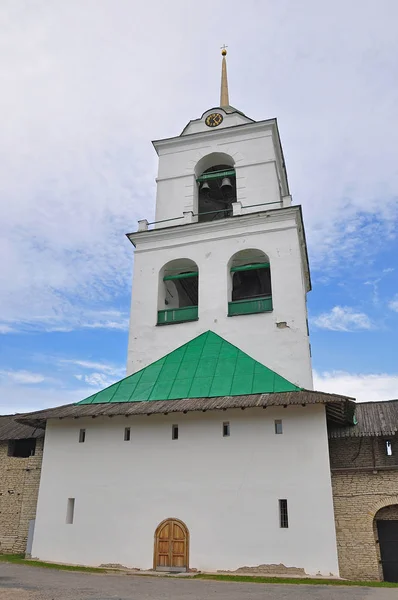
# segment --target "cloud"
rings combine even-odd
[[[64,312],[51,316],[47,315],[37,316],[32,315],[23,319],[9,319],[8,322],[0,322],[0,334],[15,333],[37,332],[40,331],[49,333],[54,332],[69,332],[73,330],[84,329],[97,329],[127,331],[129,324],[129,319],[127,314],[119,311],[109,310],[94,311],[80,306],[76,306],[75,310],[70,313]]]
[[[15,333],[16,331],[15,329],[8,325],[4,323],[0,323],[0,334],[4,334]]]
[[[128,331],[129,319],[125,319],[119,322],[115,321],[109,321],[99,322],[87,323],[83,326],[84,328],[101,329],[111,329],[124,331]]]
[[[396,57],[398,4],[391,0],[363,3],[359,14],[357,4],[341,0],[330,3],[306,0],[304,11],[289,0],[273,2],[246,1],[243,21],[238,0],[231,0],[228,12],[223,3],[202,0],[201,13],[213,15],[205,28],[186,15],[198,7],[192,0],[144,3],[70,0],[63,2],[3,0],[0,4],[1,39],[0,72],[2,130],[0,138],[0,272],[0,333],[35,332],[65,332],[79,330],[127,331],[133,250],[124,233],[135,229],[137,218],[153,220],[157,158],[149,140],[177,136],[187,122],[218,102],[220,67],[220,35],[228,34],[228,64],[231,103],[256,120],[277,116],[294,203],[302,204],[311,263],[316,278],[333,285],[336,278],[349,271],[348,284],[374,260],[381,248],[387,249],[396,235],[398,220],[396,150],[398,139]],[[368,315],[340,305],[322,316],[319,326],[344,331],[371,328]],[[34,396],[31,385],[32,403],[62,403],[71,391],[53,389],[48,395]],[[102,369],[75,367],[77,377],[98,373],[113,377]],[[25,388],[21,385],[12,397],[25,405]],[[355,300],[341,300],[341,305],[354,304]],[[332,314],[338,309],[346,315]]]
[[[123,367],[104,362],[98,362],[85,360],[75,359],[59,359],[58,364],[62,365],[72,365],[80,367],[86,370],[94,370],[98,371],[103,374],[110,375],[120,376],[125,375],[125,367]]]
[[[126,376],[126,371],[125,366],[116,365],[106,362],[102,362],[79,359],[59,359],[56,363],[62,367],[66,366],[77,367],[83,370],[83,373],[74,373],[73,377],[79,381],[83,382],[100,390],[112,384],[116,381]],[[92,390],[86,395],[89,395],[94,392]],[[90,374],[84,371],[91,371]]]
[[[356,398],[359,402],[366,401],[378,401],[394,399],[398,398],[398,374],[387,374],[383,373],[377,374],[362,374],[350,373],[342,371],[320,372],[314,371],[314,389],[327,392],[345,395]]]
[[[33,411],[62,405],[77,402],[87,397],[93,393],[93,390],[88,387],[83,387],[76,389],[64,389],[61,385],[52,386],[45,388],[39,385],[37,386],[21,385],[9,383],[5,384],[0,383],[0,414],[9,414]]]
[[[397,312],[398,312],[398,293],[388,304],[389,308],[394,311]]]
[[[86,318],[89,310],[105,310],[123,302],[131,282],[132,248],[123,233],[134,229],[137,218],[152,218],[154,210],[156,159],[149,139],[178,135],[185,124],[218,102],[220,31],[228,32],[230,93],[233,104],[257,120],[278,115],[294,201],[303,204],[312,268],[332,273],[375,253],[395,235],[398,211],[395,195],[398,182],[394,159],[397,138],[395,56],[397,6],[392,2],[384,13],[373,5],[362,6],[359,27],[357,6],[337,1],[319,11],[319,2],[308,0],[304,11],[295,10],[289,2],[263,3],[248,0],[245,8],[249,17],[242,22],[238,0],[233,0],[227,14],[222,3],[202,0],[202,13],[211,12],[215,26],[199,27],[196,19],[187,19],[187,8],[197,6],[186,0],[140,4],[139,9],[128,0],[87,2],[72,0],[60,4],[39,0],[32,5],[5,0],[0,6],[0,17],[7,24],[2,34],[0,114],[4,117],[0,145],[0,255],[8,257],[0,264],[0,300],[3,334],[20,330],[67,331],[78,328],[126,329],[127,319]],[[377,110],[378,126],[363,126]],[[287,48],[283,41],[287,36],[292,42]]]
[[[334,306],[330,312],[323,313],[311,319],[312,323],[318,328],[336,331],[343,331],[345,332],[363,330],[368,330],[373,328],[373,324],[367,315],[362,312],[355,312],[351,307]]]
[[[105,388],[114,383],[114,380],[107,377],[102,373],[93,372],[91,374],[83,376],[83,380],[90,385],[94,386],[97,388],[101,389]]]
[[[39,384],[45,381],[46,377],[41,374],[23,370],[4,370],[0,372],[0,379],[5,379],[12,383],[21,384]]]

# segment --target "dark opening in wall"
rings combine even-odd
[[[176,440],[178,439],[179,435],[178,425],[174,424],[173,426],[172,424],[172,440]]]
[[[176,259],[166,264],[160,272],[163,281],[160,281],[160,285],[158,301],[158,325],[166,325],[188,321],[198,320],[198,293],[199,275],[197,263],[189,259]]]
[[[261,267],[257,268],[255,264],[248,265],[250,268],[246,270],[240,270],[233,273],[233,280],[232,301],[244,300],[254,298],[260,298],[266,296],[271,296],[271,284],[270,269]]]
[[[229,437],[230,435],[230,423],[228,422],[224,422],[223,425],[223,437]]]
[[[235,170],[230,165],[220,164],[209,168],[197,179],[199,185],[198,218],[199,222],[211,221],[226,218],[232,216],[232,203],[236,201],[237,196],[236,189],[236,177]]]
[[[17,457],[21,457],[26,458],[35,454],[36,442],[36,438],[26,438],[28,439],[9,440],[8,445],[8,456]]]
[[[170,301],[179,308],[191,306],[198,306],[198,273],[186,271],[174,276],[174,279],[171,280],[171,276],[166,280],[166,297],[165,299],[166,307]],[[174,291],[169,282],[170,279],[174,285],[175,293],[173,293]]]
[[[287,499],[280,499],[279,502],[280,523],[280,527],[283,528],[288,528],[288,512]]]

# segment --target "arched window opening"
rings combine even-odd
[[[262,252],[258,250],[253,249],[241,251],[235,254],[230,263],[231,289],[231,301],[229,304],[228,316],[266,312],[272,311],[272,294],[270,265],[268,257]]]
[[[204,222],[227,218],[232,216],[232,205],[236,200],[237,196],[236,187],[236,176],[235,169],[229,165],[225,164],[218,164],[205,170],[197,179],[199,187],[198,194],[198,222]]]
[[[161,271],[158,318],[158,325],[163,325],[198,320],[198,267],[194,261],[187,259],[180,259],[168,263]]]

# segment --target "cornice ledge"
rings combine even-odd
[[[228,134],[232,131],[238,133],[247,133],[248,129],[252,132],[270,129],[277,131],[277,123],[275,118],[267,120],[250,123],[246,123],[239,125],[232,125],[229,127],[224,127],[218,130],[196,132],[182,136],[178,136],[157,140],[153,140],[152,143],[156,150],[174,146],[180,146],[182,143],[187,144],[192,142],[193,137],[199,140],[203,137],[207,141],[221,136],[223,133]]]
[[[287,221],[293,218],[298,226],[302,224],[301,217],[300,206],[296,205],[295,206],[251,213],[209,222],[187,224],[161,228],[140,232],[134,232],[126,234],[129,239],[135,246],[139,243],[152,242],[162,240],[166,241],[170,239],[175,238],[177,234],[185,237],[202,233],[216,233],[220,231],[232,230],[242,226],[242,223],[249,226],[256,225],[261,222],[273,223]]]

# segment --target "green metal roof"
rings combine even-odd
[[[173,400],[185,398],[213,397],[291,391],[297,391],[301,389],[252,358],[213,332],[209,331],[200,335],[152,364],[78,403],[79,404],[151,401],[160,400]]]

